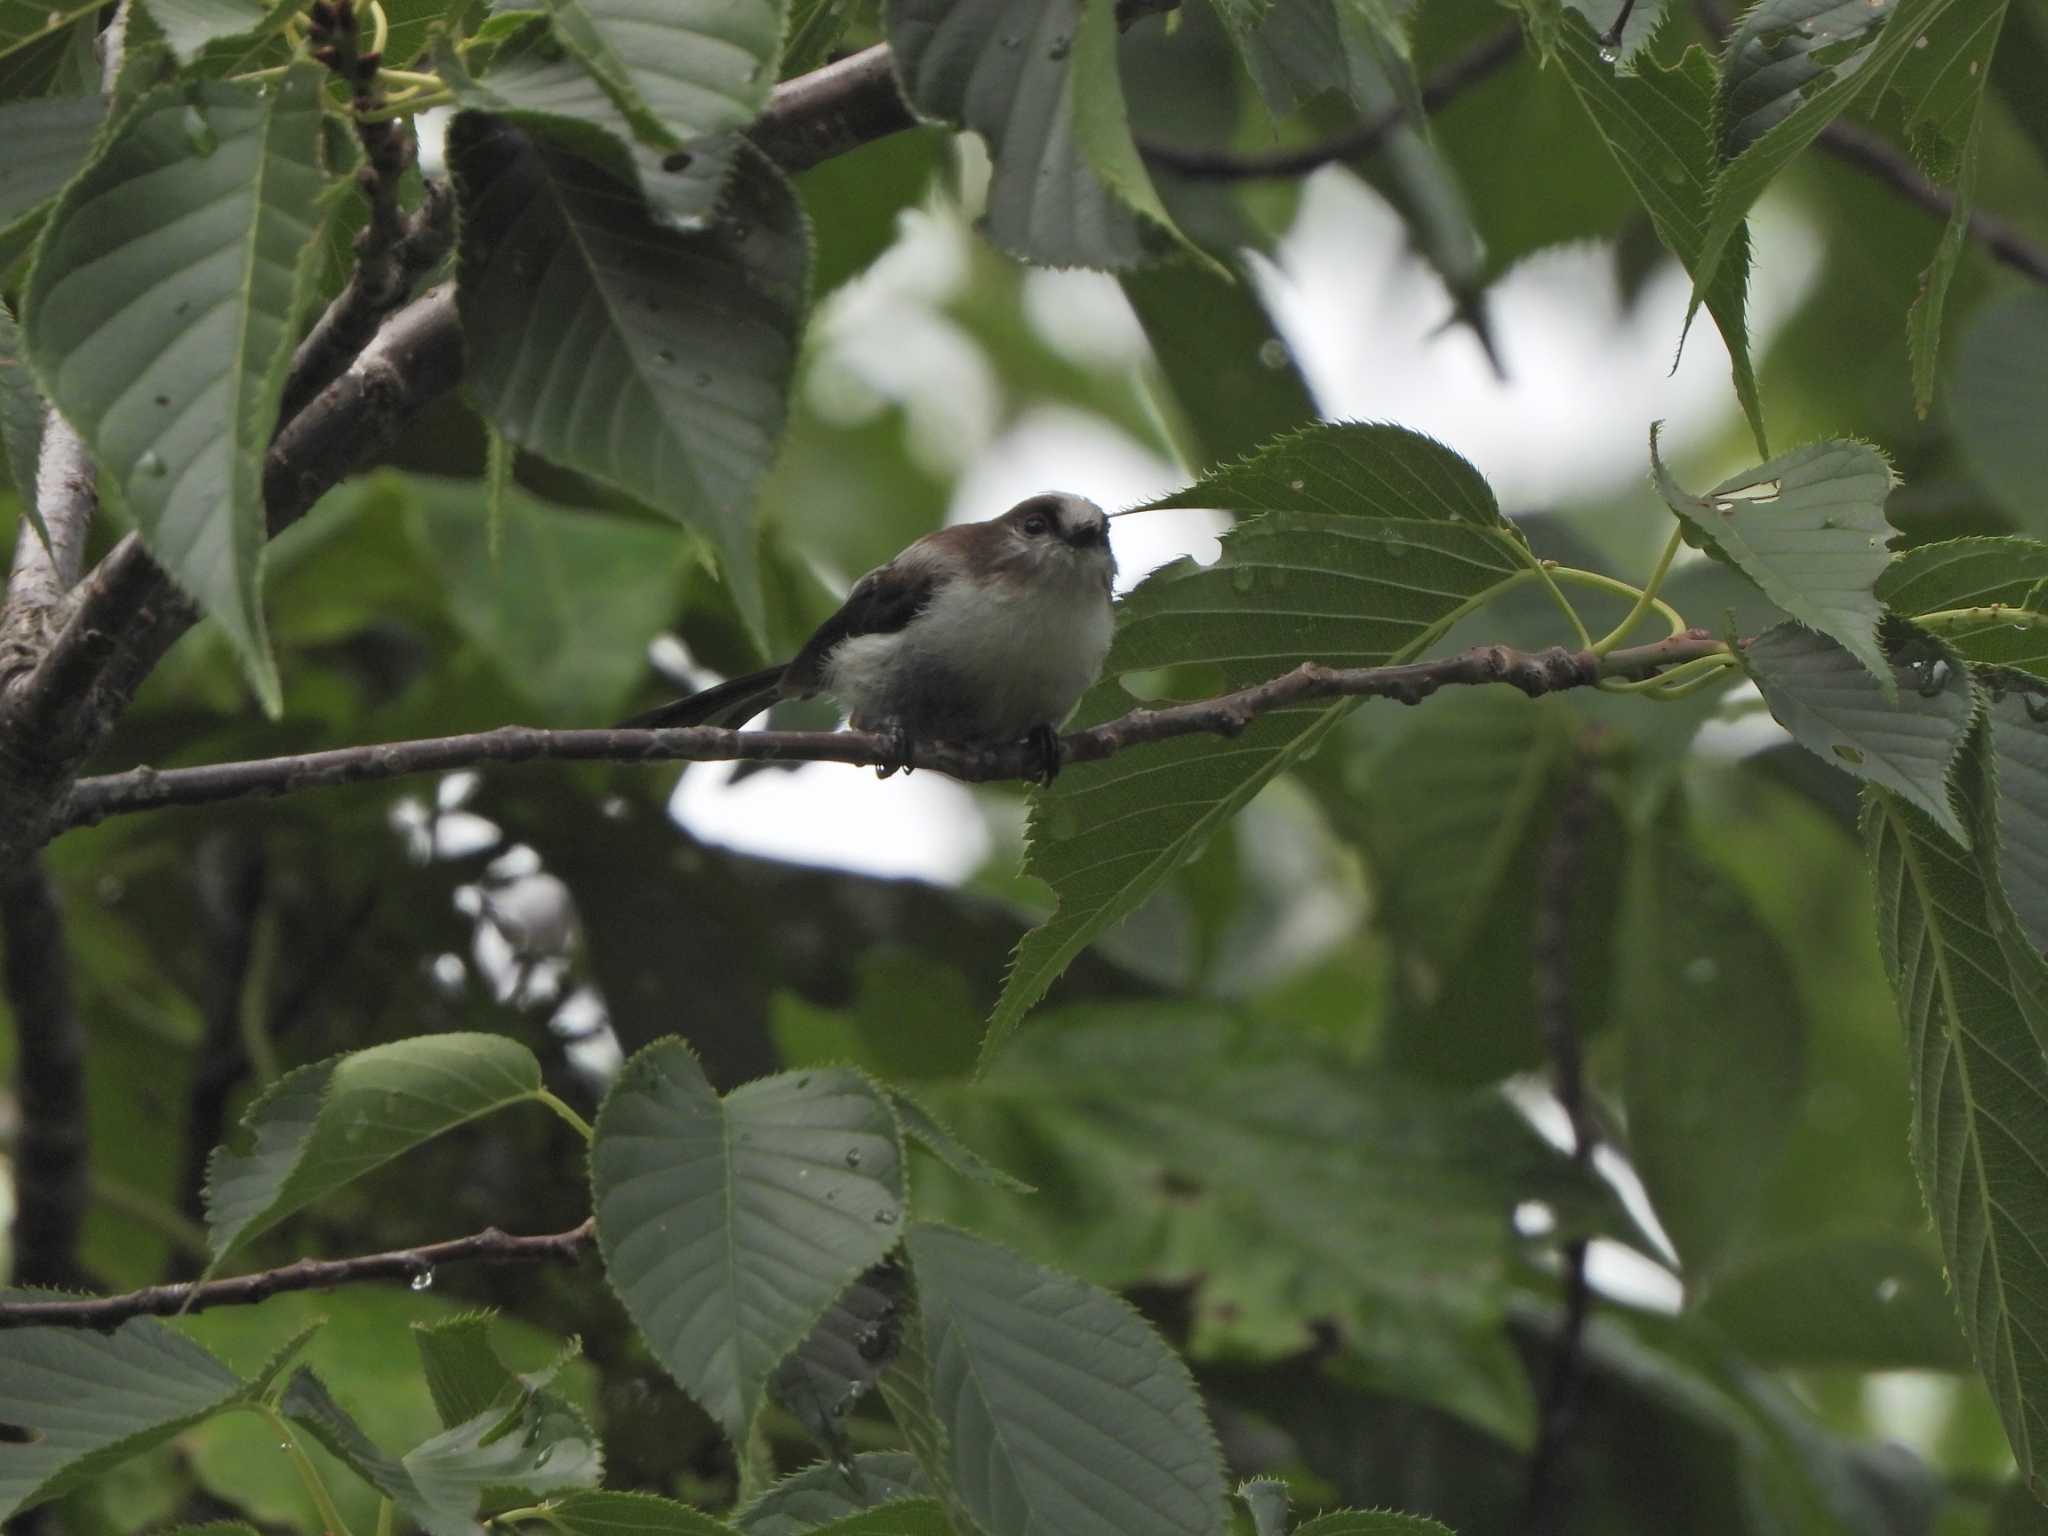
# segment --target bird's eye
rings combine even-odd
[[[1023,520],[1022,529],[1027,536],[1034,537],[1044,536],[1048,529],[1048,523],[1045,517],[1034,513]]]

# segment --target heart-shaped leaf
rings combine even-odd
[[[685,1044],[672,1038],[647,1047],[629,1062],[600,1109],[590,1156],[597,1231],[611,1283],[657,1358],[739,1443],[745,1441],[771,1372],[807,1336],[845,1286],[896,1246],[905,1196],[896,1122],[885,1097],[858,1073],[843,1068],[787,1074],[747,1084],[720,1100]]]

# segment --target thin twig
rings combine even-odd
[[[1533,992],[1555,1095],[1565,1110],[1572,1130],[1572,1161],[1583,1169],[1590,1169],[1600,1133],[1585,1090],[1582,1050],[1574,1014],[1571,966],[1571,922],[1594,805],[1591,759],[1583,747],[1575,758],[1539,878],[1532,928]],[[1577,1238],[1564,1246],[1564,1308],[1540,1405],[1536,1441],[1528,1464],[1521,1529],[1531,1536],[1549,1536],[1562,1529],[1565,1510],[1563,1460],[1575,1419],[1583,1370],[1582,1344],[1591,1298],[1586,1272],[1587,1243]]]
[[[177,1315],[225,1305],[252,1305],[280,1293],[333,1288],[340,1285],[378,1279],[430,1280],[440,1266],[468,1262],[507,1264],[575,1261],[594,1244],[594,1220],[587,1219],[577,1227],[553,1234],[514,1236],[492,1227],[460,1239],[338,1260],[303,1259],[276,1269],[221,1279],[154,1286],[115,1296],[0,1301],[0,1328],[34,1325],[58,1325],[111,1329],[134,1317]]]
[[[90,1195],[84,1067],[85,1040],[72,995],[68,953],[55,889],[40,857],[31,856],[0,882],[0,974],[14,1019],[19,1126],[14,1151],[17,1206],[13,1229],[14,1273],[23,1284],[75,1285],[80,1277],[76,1250]]]
[[[62,826],[88,825],[118,814],[339,786],[470,767],[549,761],[822,761],[881,767],[899,762],[899,746],[890,736],[854,731],[737,731],[715,728],[550,730],[510,725],[486,732],[170,770],[147,767],[78,781],[59,819]],[[1530,652],[1485,645],[1439,660],[1370,668],[1340,669],[1309,663],[1263,683],[1214,698],[1133,712],[1061,739],[1062,764],[1101,761],[1127,749],[1193,734],[1236,735],[1261,714],[1322,699],[1379,697],[1414,704],[1444,687],[1502,683],[1532,696],[1595,684],[1604,677],[1641,678],[1667,666],[1725,652],[1724,643],[1699,628],[1655,643],[1612,652],[1606,657],[1562,647]],[[1034,778],[1043,768],[1033,748],[1023,743],[983,746],[930,742],[916,744],[910,763],[971,782]]]
[[[1344,135],[1309,146],[1267,151],[1183,147],[1145,140],[1139,147],[1147,162],[1190,180],[1230,181],[1303,177],[1327,164],[1361,159],[1375,152],[1406,119],[1406,108],[1397,102]],[[1440,111],[1459,94],[1497,71],[1519,55],[1523,37],[1519,25],[1508,25],[1448,64],[1421,88],[1421,103],[1427,113]]]

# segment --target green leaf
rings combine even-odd
[[[1881,91],[1904,56],[1956,0],[1898,0],[1881,13],[1858,0],[1837,0],[1818,13],[1821,19],[1848,18],[1821,39],[1805,14],[1815,10],[1811,0],[1765,0],[1746,14],[1731,44],[1717,102],[1728,160],[1715,185],[1711,216],[1693,272],[1695,305],[1709,293],[1723,261],[1740,258],[1732,245],[1749,209],[1774,176],[1859,95]]]
[[[1878,580],[1876,592],[1892,611],[1914,619],[1971,661],[2011,667],[2048,678],[2048,543],[2016,537],[1979,537],[1918,546],[1897,556]],[[2011,613],[1977,613],[1969,610],[2005,608]]]
[[[820,1463],[781,1480],[736,1514],[733,1523],[748,1536],[801,1536],[854,1513],[927,1492],[915,1459],[908,1452],[868,1452],[851,1458],[851,1473],[831,1463]]]
[[[739,147],[733,138],[702,140],[685,150],[663,151],[636,138],[632,125],[590,73],[562,52],[545,18],[523,17],[490,49],[481,80],[472,75],[463,54],[445,34],[435,40],[435,67],[463,106],[500,114],[512,123],[600,163],[618,180],[637,184],[651,216],[679,232],[703,228],[712,220]]]
[[[0,0],[0,59],[58,32],[80,18],[96,14],[102,7],[94,0]]]
[[[216,1259],[291,1213],[449,1129],[504,1107],[534,1098],[542,1089],[539,1064],[525,1046],[505,1037],[475,1033],[448,1033],[397,1041],[296,1069],[274,1083],[245,1112],[236,1135],[213,1152],[206,1194],[209,1241]]]
[[[0,1331],[0,1425],[11,1429],[0,1435],[0,1519],[100,1479],[117,1463],[159,1444],[235,1401],[243,1392],[243,1383],[213,1356],[153,1320],[132,1319],[110,1334],[61,1327],[29,1327]],[[13,1430],[29,1432],[24,1441]]]
[[[1120,274],[1119,282],[1151,345],[1172,404],[1178,406],[1181,454],[1190,465],[1208,466],[1245,456],[1264,442],[1313,421],[1318,413],[1298,366],[1250,281],[1229,282],[1205,267],[1180,262]]]
[[[1749,1358],[1762,1366],[1854,1370],[1968,1370],[1969,1350],[1957,1328],[1941,1263],[1924,1242],[1886,1235],[1830,1234],[1803,1237],[1730,1265],[1719,1275],[1698,1311]]]
[[[46,411],[21,349],[19,329],[4,304],[0,304],[0,449],[4,449],[12,481],[23,515],[37,536],[47,546],[49,537],[38,508],[37,477]]]
[[[952,1482],[949,1432],[935,1412],[932,1397],[932,1372],[925,1346],[925,1331],[913,1300],[897,1342],[896,1356],[877,1382],[890,1416],[915,1457],[922,1483],[945,1509],[956,1532],[977,1531],[977,1523]]]
[[[942,1506],[935,1499],[919,1498],[892,1501],[869,1510],[850,1515],[818,1528],[820,1536],[954,1536]]]
[[[450,616],[508,687],[553,718],[583,722],[615,716],[645,674],[646,645],[672,621],[692,549],[670,527],[644,519],[559,506],[508,484],[503,493],[503,521],[495,560],[486,495],[474,480],[388,476],[386,482],[403,497],[413,530],[443,579]]]
[[[1225,1483],[1216,1444],[1188,1369],[1133,1308],[1116,1296],[952,1229],[919,1225],[905,1239],[917,1286],[935,1410],[948,1431],[951,1481],[987,1536],[1092,1536],[1180,1536],[1224,1530]]]
[[[10,147],[5,163],[0,165],[0,230],[12,228],[58,193],[84,163],[107,115],[104,97],[89,96],[20,99],[0,107],[0,140]]]
[[[1992,499],[2025,531],[2048,536],[2048,499],[2041,490],[2048,482],[2048,437],[2038,427],[2048,416],[2048,294],[2029,288],[1982,305],[1957,343],[1947,416],[1956,442],[1972,473]]]
[[[2048,950],[2048,692],[1993,686],[1987,712],[1992,774],[1995,789],[1993,823],[1997,838],[1997,859],[2002,889],[2020,926],[2036,950]]]
[[[1032,1186],[990,1163],[964,1144],[920,1104],[901,1089],[890,1088],[888,1095],[905,1135],[923,1147],[956,1173],[987,1186],[1025,1195],[1036,1193]]]
[[[1663,242],[1697,280],[1707,240],[1708,215],[1719,164],[1713,139],[1712,112],[1715,69],[1702,50],[1689,49],[1672,68],[1645,57],[1627,72],[1605,59],[1595,31],[1584,16],[1554,0],[1528,0],[1530,12],[1551,17],[1539,32]],[[1748,235],[1744,226],[1731,232],[1732,252],[1700,293],[1729,351],[1735,388],[1760,453],[1769,453],[1758,388],[1748,348],[1746,309]]]
[[[1914,1104],[1909,1149],[1947,1264],[1950,1286],[1974,1359],[1988,1386],[2023,1476],[2038,1487],[2048,1443],[2048,1301],[2035,1283],[2041,1213],[2048,1210],[2048,1180],[2031,1130],[2048,1114],[2048,968],[2021,936],[1998,890],[1975,749],[1960,777],[1978,835],[1976,853],[1964,854],[1924,816],[1883,791],[1867,792],[1863,831],[1876,882],[1881,947],[1907,1035]]]
[[[1974,131],[1968,139],[1952,193],[1950,214],[1928,267],[1922,272],[1919,290],[1906,315],[1915,412],[1925,418],[1934,401],[1937,364],[1948,291],[1966,243],[1974,195],[1978,156],[1978,139]]]
[[[682,1503],[645,1493],[580,1490],[548,1501],[548,1525],[568,1536],[727,1536],[734,1528]]]
[[[1651,454],[1656,481],[1665,502],[1709,548],[1731,562],[1792,617],[1840,642],[1877,678],[1888,699],[1897,687],[1877,633],[1884,611],[1872,588],[1889,561],[1884,504],[1892,483],[1891,469],[1879,450],[1858,442],[1838,439],[1809,444],[1728,478],[1700,497],[1682,490],[1657,455],[1657,430],[1652,427]]]
[[[1336,1511],[1306,1522],[1296,1528],[1295,1536],[1453,1536],[1448,1528],[1433,1520],[1424,1517],[1384,1511]]]
[[[1727,42],[1717,104],[1724,157],[1734,159],[1792,116],[1809,97],[1832,81],[1848,81],[1871,58],[1871,47],[1888,20],[1888,5],[1873,6],[1866,0],[1834,0],[1818,4],[1813,0],[1764,0],[1744,14]]]
[[[1119,604],[1119,625],[1102,681],[1080,703],[1075,723],[1087,726],[1121,714],[1139,702],[1117,680],[1123,672],[1184,665],[1214,668],[1224,688],[1254,684],[1309,660],[1337,666],[1371,666],[1417,657],[1483,595],[1529,577],[1533,559],[1477,473],[1453,452],[1426,437],[1389,426],[1340,424],[1312,426],[1145,508],[1213,507],[1251,519],[1228,534],[1216,565],[1179,561],[1154,573]],[[1028,870],[1051,883],[1060,901],[1054,917],[1025,936],[983,1042],[985,1065],[1076,954],[1108,927],[1130,913],[1266,783],[1312,748],[1352,706],[1340,701],[1267,713],[1230,741],[1184,738],[1099,763],[1073,766],[1033,802]]]
[[[714,537],[739,608],[758,634],[764,627],[750,503],[782,429],[802,315],[807,249],[801,214],[787,185],[756,151],[742,154],[719,224],[699,234],[679,234],[653,223],[631,190],[596,163],[479,114],[462,113],[449,131],[449,156],[462,206],[459,293],[472,399],[508,440],[555,463],[596,476]]]
[[[489,1343],[490,1313],[480,1312],[414,1326],[414,1337],[420,1353],[425,1377],[443,1428],[452,1427],[488,1410],[517,1388],[517,1379],[507,1370]]]
[[[1622,1083],[1631,1158],[1694,1286],[1733,1253],[1773,1174],[1803,1085],[1805,1025],[1796,984],[1778,943],[1758,920],[1739,890],[1661,826],[1635,843],[1619,941],[1615,1012],[1626,1046]]]
[[[1116,28],[1108,7],[1075,0],[888,0],[886,29],[906,98],[919,113],[979,132],[987,142],[994,167],[984,229],[998,247],[1037,264],[1118,269],[1146,264],[1178,238],[1132,142],[1116,65]]]
[[[1456,968],[1479,931],[1532,826],[1555,815],[1554,787],[1573,748],[1573,722],[1568,714],[1474,688],[1439,697],[1378,761],[1354,814],[1372,863],[1377,899],[1375,915],[1401,947],[1405,964],[1427,968],[1434,988]]]
[[[180,61],[190,61],[211,44],[222,42],[244,43],[282,30],[288,18],[300,9],[297,0],[143,0],[146,8]]]
[[[550,1393],[526,1391],[511,1406],[497,1405],[432,1437],[398,1459],[376,1445],[309,1370],[297,1371],[278,1404],[281,1411],[434,1536],[473,1536],[479,1504],[487,1492],[516,1491],[527,1498],[597,1483],[603,1463],[590,1427],[578,1410]]]
[[[1285,1480],[1267,1478],[1246,1480],[1236,1489],[1236,1496],[1245,1505],[1253,1524],[1254,1536],[1287,1536],[1290,1490]]]
[[[1975,706],[1967,667],[1953,651],[1921,635],[1905,641],[1888,663],[1894,684],[1889,699],[1858,659],[1832,640],[1796,624],[1781,624],[1755,638],[1742,654],[1772,714],[1800,744],[1829,764],[1875,785],[1899,793],[1941,825],[1963,847],[1969,847],[1969,832],[1954,809],[1949,790],[1950,773],[1967,737]]]
[[[325,180],[320,157],[321,69],[302,62],[269,86],[211,83],[157,87],[136,104],[87,171],[66,187],[43,234],[23,307],[28,351],[48,394],[86,440],[157,560],[228,633],[266,709],[275,715],[281,698],[258,597],[266,525],[261,474],[286,370],[318,260]]]
[[[745,1443],[771,1370],[802,1341],[844,1287],[896,1245],[905,1196],[896,1124],[887,1101],[860,1075],[844,1068],[787,1074],[747,1084],[720,1100],[683,1042],[672,1039],[650,1045],[629,1062],[600,1109],[590,1156],[597,1231],[610,1282],[658,1359],[739,1443]]]
[[[749,124],[765,106],[776,80],[786,6],[782,0],[683,0],[650,6],[642,0],[547,0],[546,8],[560,42],[585,66],[644,140],[672,150]]]
[[[1915,46],[1904,55],[1890,84],[1905,105],[1906,133],[1915,157],[1936,181],[1960,180],[1977,124],[1979,107],[1992,75],[1993,54],[2005,20],[2009,0],[1956,0],[1926,37],[1924,46]]]

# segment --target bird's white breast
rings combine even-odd
[[[958,697],[925,699],[918,708],[946,717],[945,729],[962,729],[982,738],[1007,740],[1020,737],[1036,725],[1060,723],[1098,674],[1110,643],[1114,622],[1104,579],[1097,572],[1077,571],[1072,579],[1027,583],[950,580],[939,587],[925,609],[902,632],[853,637],[835,649],[825,666],[825,686],[856,716],[873,720],[903,711],[907,678],[939,680]]]

